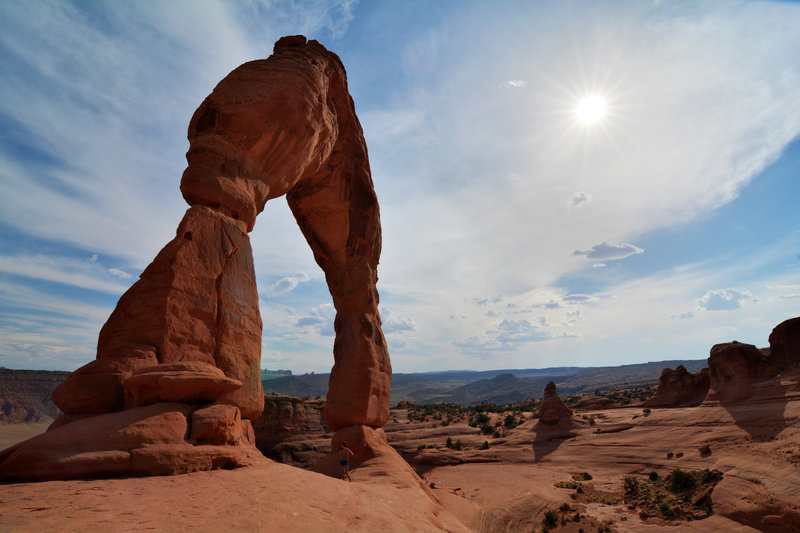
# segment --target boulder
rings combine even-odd
[[[190,440],[196,444],[229,445],[236,445],[243,441],[252,443],[248,434],[253,432],[247,429],[251,423],[247,420],[242,421],[239,409],[235,406],[218,404],[198,409],[192,414]]]
[[[643,406],[654,407],[683,407],[700,405],[708,393],[710,381],[708,368],[704,368],[698,372],[693,374],[688,372],[684,366],[680,365],[674,369],[666,368],[662,371],[657,389],[654,395],[642,403]]]
[[[567,407],[558,396],[555,383],[551,381],[545,388],[543,398],[539,408],[539,422],[548,425],[554,425],[564,420],[569,420],[573,414],[572,410]]]

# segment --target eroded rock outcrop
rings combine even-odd
[[[800,317],[784,321],[774,328],[769,338],[770,347],[760,349],[752,345],[735,341],[716,345],[712,347],[708,361],[710,384],[709,392],[705,400],[707,404],[736,402],[753,397],[779,396],[783,394],[778,383],[781,375],[800,370]]]
[[[329,429],[323,420],[323,411],[324,401],[320,399],[302,399],[290,396],[274,395],[266,395],[264,409],[260,417],[253,421],[257,448],[268,457],[284,463],[299,465],[310,465],[328,452],[330,447]]]
[[[693,374],[687,371],[683,365],[679,365],[674,369],[666,368],[662,371],[657,389],[654,395],[642,403],[643,406],[652,407],[683,407],[700,405],[708,393],[710,380],[708,368],[704,368],[698,372]]]
[[[569,420],[573,414],[572,410],[568,408],[558,396],[555,383],[549,382],[544,391],[544,395],[539,410],[539,422],[548,425],[554,425],[564,420]]]
[[[226,76],[195,112],[189,126],[188,166],[181,179],[180,189],[189,206],[172,241],[165,246],[120,300],[99,335],[96,360],[76,371],[52,393],[54,402],[65,413],[47,433],[4,452],[0,460],[0,479],[48,479],[121,474],[164,474],[247,464],[256,456],[251,421],[261,414],[264,399],[260,377],[261,322],[249,234],[268,200],[285,195],[296,220],[323,271],[336,308],[334,358],[324,415],[327,426],[352,437],[363,436],[362,446],[380,445],[381,426],[388,420],[391,368],[378,310],[377,267],[381,246],[379,210],[371,179],[366,144],[347,88],[346,73],[338,57],[316,42],[295,36],[279,39],[270,58],[245,63]],[[159,433],[165,419],[174,431]],[[132,440],[114,435],[138,435]]]

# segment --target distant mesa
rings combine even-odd
[[[388,420],[391,367],[378,309],[377,268],[382,244],[378,201],[373,188],[365,140],[348,89],[345,69],[337,55],[300,35],[279,39],[270,58],[245,63],[226,76],[194,113],[188,128],[189,149],[180,189],[189,206],[173,240],[162,249],[118,303],[99,333],[96,360],[75,371],[52,392],[53,401],[64,413],[47,432],[0,453],[0,479],[45,480],[118,475],[169,474],[249,465],[265,459],[256,449],[252,423],[263,411],[264,399],[260,376],[261,322],[249,234],[268,200],[284,196],[326,278],[336,311],[334,357],[323,421],[335,432],[334,443],[344,435],[357,439],[349,444],[358,453],[385,440],[380,429]]]

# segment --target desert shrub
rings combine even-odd
[[[453,448],[454,450],[458,450],[458,451],[462,450],[462,444],[461,440],[458,440],[454,443]]]
[[[503,423],[506,428],[511,429],[515,428],[518,424],[516,418],[513,414],[509,414],[505,416],[504,423]]]
[[[490,417],[487,414],[483,413],[478,413],[475,419],[475,422],[480,425],[486,424],[490,421]]]
[[[587,472],[580,472],[576,473],[572,473],[571,475],[574,480],[579,481],[586,481],[591,480],[593,479],[591,475]]]
[[[545,511],[543,520],[542,521],[542,527],[546,526],[552,528],[558,525],[558,512],[547,510],[549,511]]]
[[[657,472],[653,471],[649,474],[649,480],[652,482],[654,482],[658,480],[659,476]]]
[[[591,425],[595,425],[595,419],[591,417],[588,420],[589,424]]]
[[[574,522],[580,522],[581,518],[581,514],[578,512],[577,512],[573,515],[572,520]]]
[[[490,445],[489,445],[488,441],[484,441],[479,448],[480,450],[484,450],[489,449]]]
[[[611,532],[610,523],[605,521],[599,524],[597,529],[598,533],[609,533]]]
[[[576,489],[576,493],[580,494],[584,493],[584,491],[583,487],[579,485]]]
[[[422,444],[418,445],[417,449],[418,451],[422,450],[426,448],[426,446],[425,444]]]
[[[484,424],[481,428],[481,431],[483,434],[490,435],[494,433],[495,431],[494,427],[487,423],[488,424]]]
[[[495,430],[493,434],[493,437],[496,438],[500,438],[502,435],[499,430]]]
[[[722,474],[719,470],[710,471],[709,469],[705,469],[701,474],[700,481],[703,485],[704,484],[715,482],[722,478]]]
[[[669,487],[672,492],[686,492],[694,488],[696,481],[694,477],[690,473],[682,471],[680,468],[676,467],[670,475],[669,480]]]
[[[673,507],[667,502],[662,502],[659,508],[661,512],[664,516],[671,517],[675,515],[675,511]]]
[[[639,482],[635,477],[629,476],[624,477],[623,487],[626,500],[627,499],[632,499],[639,495]]]
[[[566,502],[561,505],[559,510],[562,512],[569,512],[571,509],[570,505]]]

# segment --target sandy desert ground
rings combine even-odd
[[[503,438],[489,438],[489,449],[478,449],[486,438],[464,422],[447,425],[407,420],[407,410],[395,409],[385,431],[392,446],[368,461],[354,464],[352,484],[336,479],[336,466],[329,460],[321,462],[323,474],[265,460],[262,465],[230,471],[197,472],[178,476],[33,483],[0,484],[0,531],[478,531],[541,531],[545,511],[559,512],[555,531],[665,531],[800,531],[800,375],[785,379],[781,393],[732,405],[653,410],[646,415],[641,407],[586,412],[554,427],[544,428],[534,418],[516,427]],[[623,483],[627,475],[645,481],[650,471],[666,477],[676,466],[685,471],[719,470],[723,476],[709,496],[714,509],[707,517],[703,511],[692,520],[665,520],[663,516],[640,517],[640,511],[624,501]],[[593,478],[582,483],[583,492],[554,486],[584,471]],[[446,437],[462,443],[462,451],[445,448]]]

